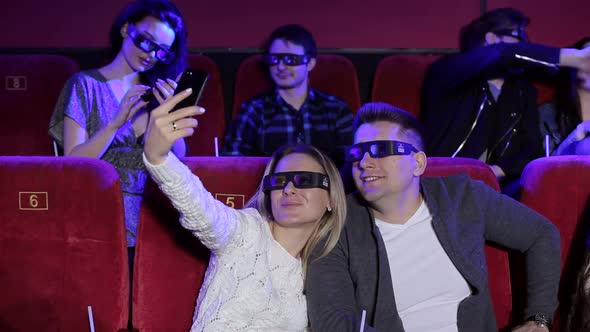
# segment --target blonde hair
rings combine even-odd
[[[343,227],[346,215],[346,198],[343,184],[338,170],[334,164],[327,156],[311,145],[298,144],[284,146],[278,149],[273,155],[264,172],[264,176],[274,173],[277,165],[281,159],[288,155],[296,153],[304,154],[309,156],[317,162],[328,176],[330,182],[329,195],[332,211],[326,211],[315,228],[302,250],[301,255],[303,263],[303,270],[305,274],[311,252],[325,238],[323,247],[318,259],[329,253],[335,246],[339,239],[341,231]],[[270,223],[274,219],[272,215],[272,210],[270,200],[270,193],[263,190],[262,180],[256,192],[245,206],[257,209]]]

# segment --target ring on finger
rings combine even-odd
[[[176,131],[178,129],[176,123],[174,122],[172,122],[172,126],[174,131]]]

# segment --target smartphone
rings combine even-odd
[[[185,107],[197,105],[201,97],[205,87],[210,77],[210,74],[204,71],[193,69],[187,69],[182,74],[177,83],[177,87],[175,90],[175,94],[183,91],[189,88],[193,90],[192,94],[182,101],[177,104],[170,112],[172,112]],[[149,88],[141,97],[144,101],[149,101],[156,100],[152,92],[153,88]]]

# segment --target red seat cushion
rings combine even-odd
[[[87,306],[92,306],[96,331],[114,331],[127,326],[129,307],[129,280],[122,195],[119,178],[113,166],[101,160],[75,157],[0,157],[0,249],[0,331],[88,331]]]
[[[578,226],[582,221],[583,212],[590,207],[590,156],[560,156],[537,159],[529,163],[522,174],[522,202],[551,220],[558,228],[561,234],[562,266],[566,262],[570,251],[570,247]]]
[[[562,270],[559,293],[559,301],[560,305],[557,315],[566,317],[571,301],[571,294],[575,293],[576,276],[583,263],[585,253],[587,249],[586,241],[590,230],[590,175],[590,156],[560,156],[537,159],[529,163],[524,170],[521,178],[522,186],[522,202],[551,220],[557,227],[560,233],[561,241],[561,264]],[[554,324],[552,331],[558,331],[558,325]],[[556,321],[560,318],[556,317]]]
[[[198,292],[202,284],[209,257],[209,251],[201,245],[198,239],[180,226],[178,214],[166,198],[152,182],[147,187],[141,212],[134,271],[133,304],[133,325],[142,332],[159,331],[188,331],[191,325]],[[241,208],[254,193],[261,179],[265,166],[269,159],[262,157],[191,157],[183,159],[187,166],[197,174],[207,189],[218,199],[230,206]]]

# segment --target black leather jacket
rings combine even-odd
[[[560,49],[533,44],[523,43],[510,44],[504,43],[477,48],[469,51],[446,56],[434,63],[428,70],[422,90],[421,118],[426,134],[426,152],[432,156],[453,156],[479,158],[485,151],[487,164],[500,166],[506,174],[506,181],[519,177],[526,163],[543,155],[542,145],[543,141],[538,128],[539,119],[537,109],[537,91],[531,83],[524,79],[524,73],[529,70],[542,70],[555,69],[558,62]],[[497,101],[490,95],[487,81],[494,78],[504,78],[504,83]],[[486,104],[479,117],[477,117],[482,103]],[[478,119],[477,125],[471,130],[476,118]]]

